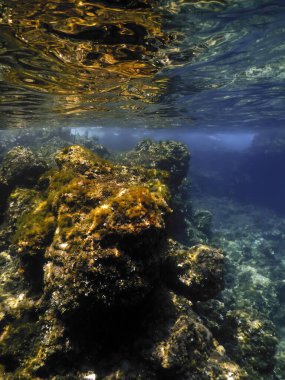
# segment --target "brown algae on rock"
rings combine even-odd
[[[167,203],[168,191],[165,184],[153,178],[152,172],[137,169],[133,172],[106,162],[82,147],[75,146],[62,150],[55,158],[61,170],[57,173],[53,171],[44,175],[50,181],[44,197],[36,203],[35,207],[20,219],[16,236],[16,245],[18,253],[25,258],[26,262],[41,251],[47,260],[45,267],[45,286],[52,295],[62,313],[63,309],[59,302],[76,304],[76,288],[79,296],[89,294],[89,298],[100,303],[107,304],[115,302],[131,302],[131,298],[123,300],[121,292],[125,292],[127,286],[138,286],[133,302],[138,301],[144,293],[143,266],[140,256],[147,253],[146,262],[153,265],[158,261],[165,228],[165,216],[170,210]],[[59,283],[72,284],[73,290],[70,295],[65,294],[66,285],[59,293],[53,289],[58,287]],[[124,275],[128,274],[127,282],[116,270],[118,265],[123,267]],[[107,290],[100,295],[100,288]],[[111,290],[111,282],[115,286]],[[30,265],[35,265],[33,259]]]
[[[57,153],[54,160],[59,167],[46,171],[32,184],[12,187],[3,214],[1,229],[7,238],[6,253],[2,252],[0,256],[1,285],[0,314],[0,376],[9,379],[82,379],[91,373],[103,379],[180,379],[237,380],[250,378],[233,359],[236,355],[229,349],[230,357],[195,311],[197,301],[213,299],[223,287],[223,254],[220,250],[204,244],[188,247],[172,239],[169,227],[173,215],[172,208],[175,204],[172,200],[188,170],[189,156],[182,144],[171,142],[159,143],[147,142],[144,149],[155,152],[160,150],[177,152],[177,164],[166,155],[162,162],[157,154],[140,156],[141,166],[135,158],[137,150],[130,154],[133,164],[121,157],[118,164],[106,161],[82,146],[69,146]]]
[[[191,300],[205,300],[210,299],[217,295],[224,287],[224,256],[222,251],[206,245],[197,245],[190,248],[190,249],[169,239],[168,246],[168,254],[165,266],[165,280],[170,287],[174,287],[178,291],[186,296],[190,296]]]

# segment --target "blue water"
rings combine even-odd
[[[185,120],[194,118],[194,125],[226,129],[231,128],[252,128],[257,129],[281,126],[284,121],[284,82],[285,74],[284,57],[285,53],[284,34],[285,4],[281,1],[262,1],[245,1],[229,2],[229,5],[219,12],[198,12],[195,17],[189,17],[197,29],[194,33],[195,44],[203,46],[194,61],[173,70],[170,74],[174,82],[174,91],[168,100],[177,114]]]
[[[16,21],[21,14],[15,1],[3,0],[0,4],[0,143],[10,139],[17,145],[17,130],[65,127],[71,129],[75,143],[80,136],[98,137],[100,143],[112,151],[121,152],[132,149],[140,140],[147,138],[158,140],[177,140],[186,144],[191,152],[191,161],[188,178],[191,183],[191,199],[195,207],[210,210],[213,214],[213,232],[216,243],[228,252],[228,265],[235,267],[236,279],[232,288],[240,298],[250,299],[263,292],[266,302],[271,299],[275,306],[260,307],[259,313],[267,313],[276,326],[279,338],[278,369],[270,379],[284,380],[285,336],[284,298],[285,240],[285,173],[285,0],[280,0],[176,1],[162,0],[163,27],[173,38],[152,59],[159,69],[154,75],[139,83],[134,80],[127,81],[123,90],[113,90],[117,84],[113,79],[104,86],[92,87],[97,79],[93,71],[79,68],[76,55],[67,60],[53,45],[43,51],[38,50],[29,28],[38,17],[36,11],[32,16],[23,10],[23,21]],[[246,284],[252,292],[243,290],[243,271],[253,277]],[[270,283],[266,289],[258,281],[262,276]]]

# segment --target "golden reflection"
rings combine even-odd
[[[68,112],[77,112],[77,104],[82,103],[82,95],[91,95],[96,97],[96,102],[101,103],[108,102],[116,96],[126,100],[137,99],[152,102],[163,90],[166,84],[154,80],[154,76],[161,67],[160,61],[157,57],[158,53],[167,44],[167,37],[162,30],[162,16],[156,5],[156,1],[146,0],[123,0],[95,1],[69,0],[65,1],[57,0],[48,1],[42,0],[27,1],[7,0],[2,17],[1,23],[7,25],[12,29],[17,41],[21,41],[21,49],[22,55],[17,56],[17,65],[12,65],[4,72],[4,79],[9,83],[15,84],[33,90],[49,93],[64,95],[67,103]]]
[[[202,10],[219,11],[223,8],[229,4],[229,0],[176,0],[172,1],[170,0],[167,5],[167,8],[169,12],[174,13],[178,13],[181,9],[184,6],[189,5]]]
[[[227,5],[228,0],[146,0],[24,0],[3,0],[0,4],[0,26],[4,27],[6,45],[2,46],[0,37],[0,54],[4,61],[3,66],[1,61],[2,80],[9,86],[13,85],[30,93],[38,92],[54,95],[44,105],[49,111],[67,115],[77,115],[92,110],[105,112],[115,108],[134,110],[143,109],[146,103],[154,103],[167,89],[167,79],[159,79],[156,75],[163,66],[183,65],[185,61],[202,53],[205,49],[218,43],[219,35],[192,47],[190,52],[181,48],[184,36],[183,31],[173,30],[170,38],[163,28],[165,13],[178,14],[183,7],[218,10]],[[8,95],[2,94],[0,101],[6,102]]]

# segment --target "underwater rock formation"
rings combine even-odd
[[[241,204],[225,198],[209,198],[199,202],[210,209],[215,216],[212,242],[213,246],[220,246],[226,253],[225,268],[225,289],[217,298],[196,304],[196,310],[206,325],[225,348],[230,357],[246,369],[251,379],[273,380],[283,379],[285,375],[283,363],[284,353],[284,336],[283,332],[284,320],[284,302],[278,294],[278,289],[284,278],[284,262],[283,258],[284,246],[284,220],[268,210],[260,209],[253,206]]]
[[[30,149],[18,146],[9,151],[4,158],[0,170],[0,175],[9,188],[13,188],[17,186],[26,186],[31,185],[36,182],[37,178],[46,170],[46,166],[44,162],[31,151]]]
[[[268,320],[257,313],[251,312],[247,312],[243,310],[234,310],[227,314],[226,326],[224,333],[225,342],[227,338],[230,340],[230,344],[225,343],[226,348],[228,345],[228,350],[235,359],[241,364],[248,366],[261,373],[270,373],[273,369],[275,365],[274,354],[275,356],[277,339],[275,335],[274,327],[273,323]],[[232,345],[233,340],[237,343]],[[251,355],[253,351],[255,355]]]
[[[45,162],[37,155],[36,155],[28,148],[17,146],[8,151],[4,158],[0,167],[0,185],[1,197],[0,212],[4,209],[7,198],[11,192],[15,187],[22,186],[31,186],[35,184],[40,175],[46,170],[47,166]]]
[[[222,251],[205,245],[200,245],[194,246],[189,249],[174,241],[170,240],[169,243],[169,251],[165,266],[165,281],[177,291],[192,300],[204,300],[215,297],[223,288],[224,284],[224,257]]]
[[[197,312],[198,301],[212,300],[223,287],[224,269],[222,251],[204,244],[190,247],[173,240],[170,231],[173,202],[173,193],[187,171],[189,155],[182,144],[171,142],[165,144],[146,142],[156,153],[149,155],[149,168],[139,165],[131,151],[130,155],[133,165],[124,165],[104,160],[86,148],[78,145],[69,146],[56,153],[52,159],[57,165],[36,176],[32,182],[22,182],[11,190],[3,215],[0,231],[3,236],[0,257],[0,375],[6,379],[82,379],[96,376],[101,379],[142,379],[241,380],[251,378],[234,360],[238,355],[229,348],[222,347]],[[159,146],[164,151],[176,152],[177,163],[165,154],[166,160],[154,160]],[[246,323],[240,327],[251,342]],[[245,345],[239,354],[244,357],[248,352]],[[208,221],[210,216],[203,211],[202,217]],[[11,160],[11,172],[15,161]]]
[[[89,137],[85,135],[81,135],[68,128],[43,128],[39,129],[18,129],[11,131],[8,133],[2,131],[1,135],[0,150],[0,163],[7,153],[16,146],[20,146],[29,149],[43,160],[50,167],[55,166],[54,155],[65,147],[75,144],[79,144],[83,143],[85,147],[90,149],[101,157],[106,158],[110,157],[110,153],[107,148],[100,144],[96,136]]]
[[[186,145],[180,142],[174,141],[155,141],[148,139],[140,141],[130,152],[120,154],[116,159],[121,163],[130,166],[136,164],[148,168],[155,168],[161,170],[166,170],[169,174],[169,179],[168,184],[170,187],[172,194],[170,202],[172,210],[172,216],[168,225],[168,230],[171,236],[185,244],[192,245],[208,242],[208,238],[210,235],[210,225],[211,221],[207,210],[205,215],[203,225],[202,222],[203,215],[199,218],[198,214],[194,217],[189,195],[191,191],[191,187],[187,177],[189,166],[191,156]]]
[[[55,157],[61,171],[48,175],[49,185],[44,200],[40,197],[33,211],[24,217],[20,224],[17,234],[17,249],[28,265],[35,265],[32,259],[35,255],[43,254],[48,261],[44,268],[44,282],[45,292],[51,294],[52,302],[61,315],[74,314],[75,310],[88,313],[97,308],[121,308],[139,303],[149,291],[156,275],[156,267],[160,258],[161,244],[165,231],[164,215],[170,211],[167,205],[168,192],[165,185],[150,172],[138,169],[126,171],[124,167],[117,167],[101,160],[90,152],[78,146],[73,146],[64,150]],[[88,308],[84,311],[84,305]]]
[[[149,139],[145,139],[138,143],[132,151],[122,154],[119,158],[120,162],[127,164],[142,166],[148,168],[153,168],[161,170],[165,170],[169,173],[171,185],[178,186],[187,175],[189,167],[190,154],[186,145],[180,142],[172,141],[161,141],[157,142]]]

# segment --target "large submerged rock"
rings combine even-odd
[[[223,289],[224,283],[224,257],[222,251],[205,245],[198,245],[190,248],[184,247],[176,242],[170,240],[169,243],[168,254],[165,266],[165,280],[168,284],[168,285],[187,297],[188,296],[193,300],[206,300],[214,297]]]
[[[223,287],[223,253],[218,249],[205,245],[186,246],[170,238],[169,226],[173,215],[173,193],[187,171],[189,155],[182,144],[171,142],[154,144],[147,142],[148,150],[155,152],[143,168],[130,152],[131,165],[116,164],[102,159],[87,149],[77,145],[66,147],[53,157],[58,167],[46,171],[38,179],[38,172],[31,183],[21,182],[22,189],[16,185],[11,189],[0,230],[6,233],[7,238],[0,256],[0,375],[6,379],[85,379],[97,377],[101,379],[151,379],[232,380],[248,379],[247,374],[226,354],[225,350],[216,340],[195,311],[197,301],[210,299],[216,296]],[[165,160],[157,156],[159,147],[164,151]],[[208,228],[208,215],[204,212],[205,224]],[[171,156],[176,151],[177,163]]]
[[[157,267],[161,259],[163,241],[165,237],[165,216],[170,210],[167,204],[169,195],[165,184],[154,176],[153,172],[139,169],[127,170],[123,167],[113,165],[103,160],[79,145],[65,149],[55,157],[61,170],[49,173],[44,177],[49,183],[44,195],[38,194],[38,200],[32,211],[25,215],[20,222],[16,238],[17,251],[23,258],[27,274],[35,263],[35,256],[42,255],[46,262],[44,266],[44,285],[45,293],[50,295],[52,304],[62,316],[73,315],[76,310],[80,313],[90,312],[96,308],[115,308],[133,306],[140,302],[150,290],[158,274]]]

